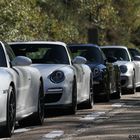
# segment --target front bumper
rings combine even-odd
[[[53,106],[56,107],[54,106],[64,105],[64,106],[68,104],[72,104],[72,84],[64,84],[63,86],[61,85],[58,86],[58,85],[46,87],[46,91],[44,101],[46,107],[52,106],[53,108]]]
[[[106,94],[106,86],[104,82],[102,81],[93,81],[93,89],[95,96],[98,96]]]
[[[63,94],[64,93],[63,88],[59,87],[61,88],[57,87],[59,88],[55,87],[57,88],[48,88],[46,95],[45,93],[45,98],[44,99],[45,103],[49,103],[58,102],[61,98]]]
[[[133,76],[131,75],[121,75],[121,88],[124,89],[129,89],[133,87]]]

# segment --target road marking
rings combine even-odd
[[[94,112],[90,114],[89,114],[84,117],[80,118],[80,120],[86,120],[84,121],[88,120],[86,121],[90,120],[94,120],[98,118],[100,116],[106,113],[104,112]]]
[[[64,131],[58,130],[54,130],[56,131],[51,131],[51,132],[43,136],[42,140],[53,139],[57,137],[59,137],[63,135],[64,133]]]
[[[20,129],[18,129],[14,130],[14,133],[21,133],[26,132],[31,130],[32,129],[22,128]]]
[[[112,104],[112,107],[121,107],[125,104],[123,103],[116,103]]]

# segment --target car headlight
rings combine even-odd
[[[122,73],[126,73],[128,69],[127,70],[127,66],[123,65],[120,66],[120,70]]]
[[[93,76],[95,77],[99,75],[100,73],[100,69],[97,67],[95,67],[92,72],[93,72]]]
[[[59,83],[63,81],[64,81],[65,77],[63,72],[58,70],[56,71],[54,71],[50,76],[50,80],[54,83]]]

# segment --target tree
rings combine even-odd
[[[0,34],[1,32],[0,37],[3,40],[9,41],[16,40],[26,40],[41,39],[44,35],[43,26],[44,28],[44,18],[41,13],[40,11],[40,7],[37,7],[36,4],[36,0],[11,0],[13,1],[5,0],[1,0],[0,3]]]

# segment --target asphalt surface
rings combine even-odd
[[[13,135],[11,138],[4,138],[0,139],[0,140],[4,139],[17,140],[120,140],[140,140],[140,92],[135,93],[137,94],[129,95],[122,95],[121,99],[119,100],[111,100],[110,102],[106,103],[97,103],[95,104],[93,109],[78,109],[76,115],[68,115],[61,110],[56,110],[48,111],[47,115],[44,122],[43,126],[33,126],[22,128],[21,128],[17,126]]]

